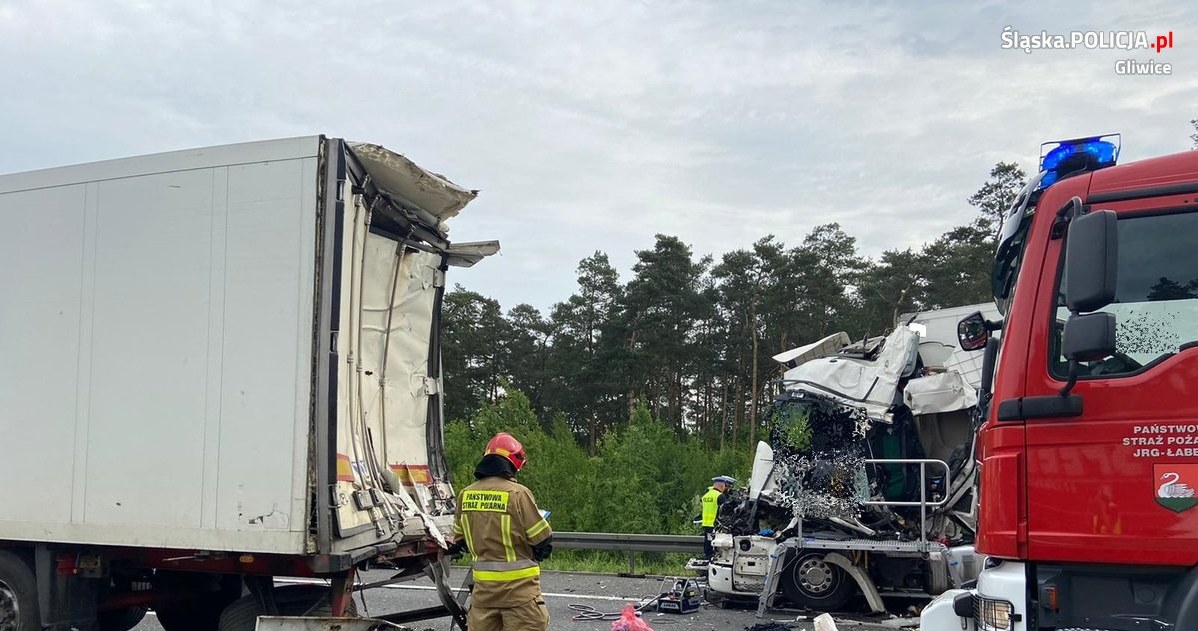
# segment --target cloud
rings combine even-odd
[[[504,254],[453,278],[510,306],[526,301],[543,309],[571,294],[579,259],[604,249],[627,278],[636,250],[652,247],[654,233],[676,234],[702,255],[746,247],[766,233],[795,244],[817,224],[838,221],[868,255],[921,244],[974,215],[965,201],[1000,159],[1034,170],[1041,141],[1098,132],[1122,131],[1127,159],[1186,149],[1198,90],[1198,11],[1181,3],[1092,2],[1082,7],[1012,7],[1007,3],[857,3],[600,1],[580,3],[474,1],[426,3],[344,2],[269,3],[251,0],[184,3],[0,0],[0,113],[7,124],[0,173],[187,147],[320,132],[385,144],[483,194],[451,227],[455,240],[500,238]],[[1000,33],[1008,25],[1027,33],[1096,29],[1175,32],[1176,48],[1167,51],[1001,50]],[[1172,62],[1174,76],[1119,77],[1112,67],[1122,57]]]

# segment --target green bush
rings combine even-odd
[[[498,431],[508,431],[523,443],[529,461],[517,479],[531,489],[540,508],[552,511],[551,526],[558,531],[676,534],[698,534],[692,519],[699,514],[699,497],[707,490],[714,475],[731,475],[747,483],[752,454],[745,448],[711,452],[698,439],[682,436],[653,416],[645,405],[638,406],[627,423],[608,432],[599,443],[597,456],[589,456],[568,429],[565,419],[559,416],[544,424],[537,418],[526,395],[509,387],[497,402],[482,407],[469,419],[450,422],[445,429],[446,453],[457,491],[474,481],[473,470],[482,455],[486,442]],[[560,551],[546,564],[546,568],[596,571],[627,571],[628,557],[622,552]],[[687,555],[640,555],[637,561],[638,571],[665,573],[680,571]]]

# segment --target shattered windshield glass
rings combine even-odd
[[[862,409],[844,405],[830,399],[797,391],[780,399],[772,412],[770,441],[774,449],[775,461],[784,473],[780,481],[779,503],[789,509],[793,515],[812,518],[852,517],[860,512],[862,502],[869,498],[869,490],[864,465],[868,450],[865,439],[870,423]]]
[[[1100,361],[1082,363],[1082,375],[1115,375],[1132,373],[1150,363],[1198,342],[1198,251],[1189,235],[1198,230],[1198,212],[1122,216],[1118,222],[1118,252],[1116,301],[1102,310],[1116,316],[1116,354]],[[1055,340],[1053,375],[1062,378],[1068,374],[1067,363],[1060,350],[1059,340]],[[1060,294],[1056,316],[1058,335],[1069,313]]]

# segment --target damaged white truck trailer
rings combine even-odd
[[[843,332],[773,357],[785,367],[780,392],[769,415],[770,441],[759,443],[749,486],[721,506],[713,542],[714,555],[707,567],[709,600],[758,599],[760,613],[784,600],[792,607],[839,612],[861,595],[870,610],[884,612],[886,595],[931,596],[972,578],[978,570],[972,547],[976,518],[973,492],[975,475],[974,444],[976,389],[982,373],[981,357],[963,352],[957,344],[956,323],[974,310],[997,316],[990,304],[904,315],[888,336],[853,341]]]
[[[443,452],[439,321],[447,268],[471,265],[498,249],[498,243],[449,244],[445,224],[476,195],[380,146],[318,136],[190,150],[0,176],[0,402],[0,628],[126,631],[152,607],[165,631],[252,631],[259,615],[351,615],[356,569],[391,568],[397,580],[430,574],[441,588],[442,607],[381,617],[392,622],[462,613],[444,583],[444,538],[452,528],[453,497]],[[275,587],[275,577],[329,580]]]

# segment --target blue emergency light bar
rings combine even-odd
[[[1044,174],[1040,182],[1040,188],[1046,188],[1063,177],[1079,172],[1091,171],[1115,165],[1120,151],[1121,138],[1120,134],[1109,134],[1099,136],[1042,143],[1040,171]],[[1045,148],[1052,145],[1056,145],[1050,151],[1044,152]]]

